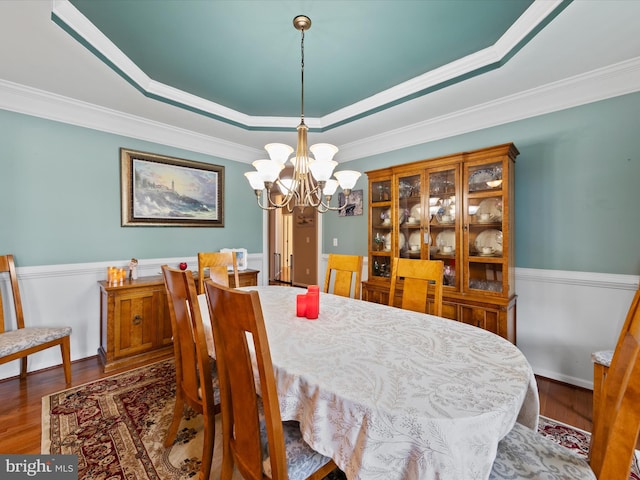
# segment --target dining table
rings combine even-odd
[[[321,292],[319,317],[314,320],[296,316],[296,296],[305,291],[301,288],[281,286],[242,287],[242,290],[258,290],[276,379],[282,419],[299,421],[304,440],[319,453],[332,458],[348,479],[404,480],[409,479],[468,480],[489,478],[499,441],[510,431],[516,421],[533,429],[537,428],[539,405],[537,385],[531,366],[517,346],[490,332],[454,320]],[[204,324],[210,323],[205,298],[200,295]]]

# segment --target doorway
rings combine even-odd
[[[305,286],[317,283],[318,218],[318,214],[315,208],[311,207],[302,208],[296,207],[291,213],[284,208],[269,211],[269,284],[287,284],[295,286]]]

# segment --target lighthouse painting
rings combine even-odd
[[[122,192],[123,210],[123,226],[136,225],[152,225],[223,226],[223,179],[224,167],[210,164],[121,149]]]

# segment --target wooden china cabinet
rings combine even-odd
[[[518,149],[512,143],[405,164],[367,172],[369,180],[369,245],[368,280],[363,283],[363,300],[388,304],[392,257],[442,260],[445,264],[443,303],[443,316],[491,331],[514,343],[516,339],[516,301],[514,271],[514,167]],[[399,305],[401,288],[393,302]]]

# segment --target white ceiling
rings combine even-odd
[[[499,68],[461,80],[461,68],[473,69],[476,57],[449,64],[318,118],[307,118],[307,124],[313,129],[325,131],[310,134],[310,144],[321,141],[337,144],[341,149],[335,160],[347,161],[523,118],[640,90],[640,0],[574,0],[546,25]],[[168,103],[165,98],[201,102],[168,87],[160,91],[170,94],[161,101],[146,95],[52,20],[52,10],[75,25],[77,12],[69,2],[56,0],[13,1],[0,1],[0,38],[4,47],[0,51],[0,108],[39,116],[245,162],[264,157],[263,144],[275,141],[293,144],[299,117],[255,117],[214,105],[225,116],[220,120]],[[537,0],[526,12],[530,27],[548,16],[559,5],[556,1]],[[390,102],[436,83],[444,78],[457,79],[452,84],[389,108]],[[315,30],[323,27],[315,23],[305,39],[309,43]],[[227,121],[235,115],[242,119],[238,127]],[[381,105],[386,106],[376,113],[358,116]],[[114,52],[105,38],[104,52]],[[337,74],[334,88],[340,89],[340,78]],[[298,101],[297,91],[290,94]]]

